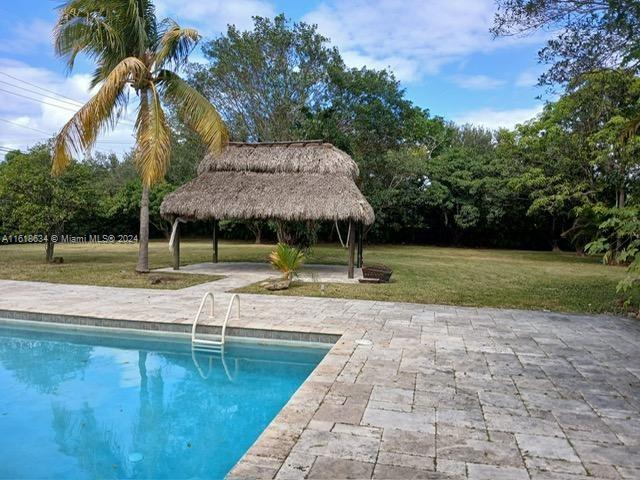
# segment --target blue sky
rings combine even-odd
[[[230,22],[242,28],[250,28],[252,15],[272,16],[284,12],[288,18],[318,24],[319,30],[339,48],[347,64],[355,67],[390,68],[406,89],[408,99],[435,114],[460,123],[475,123],[489,127],[512,126],[531,117],[541,110],[542,102],[535,98],[542,92],[534,85],[542,67],[536,62],[536,53],[543,43],[542,37],[493,39],[488,31],[494,14],[494,0],[334,0],[312,1],[278,0],[156,0],[159,16],[170,16],[185,26],[196,26],[205,37],[217,36]],[[77,108],[76,103],[87,99],[90,62],[82,61],[68,76],[61,61],[54,57],[51,44],[51,32],[60,0],[24,0],[20,2],[2,2],[0,9],[0,145],[5,148],[25,147],[56,132]],[[104,151],[124,152],[132,144],[131,125],[126,122],[104,138],[97,148]]]

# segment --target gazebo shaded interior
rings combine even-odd
[[[167,196],[161,206],[161,215],[168,220],[177,221],[178,229],[174,243],[174,269],[179,269],[180,262],[179,235],[179,222],[205,220],[213,222],[213,262],[218,261],[218,221],[224,219],[249,220],[318,221],[347,221],[352,233],[349,237],[348,274],[351,279],[354,275],[354,266],[362,267],[363,227],[372,224],[375,218],[373,210],[356,185],[359,174],[357,165],[349,155],[330,144],[320,141],[253,143],[230,143],[220,154],[205,157],[198,167],[198,176]]]

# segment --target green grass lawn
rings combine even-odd
[[[578,312],[620,312],[616,296],[616,286],[625,273],[625,268],[602,265],[598,259],[577,256],[571,253],[449,248],[421,246],[376,246],[365,248],[365,263],[385,263],[394,269],[393,283],[376,285],[358,284],[338,284],[324,285],[296,283],[287,291],[270,294],[317,296],[426,303],[532,309]],[[313,261],[320,263],[333,263],[343,259],[344,253],[334,248],[319,247],[315,249]],[[264,290],[258,285],[251,285],[239,291],[258,293]]]
[[[55,246],[55,255],[64,259],[63,264],[48,264],[44,262],[44,245],[0,245],[0,278],[5,279],[39,281],[59,283],[141,288],[178,289],[221,278],[201,275],[165,273],[137,274],[134,270],[137,260],[137,244],[60,244]],[[150,247],[150,269],[172,266],[171,255],[165,242],[153,242]],[[185,260],[194,262],[193,256],[185,252]],[[197,261],[203,261],[201,256]]]
[[[377,285],[349,284],[295,284],[288,291],[269,293],[276,295],[298,295],[477,306],[506,307],[581,312],[619,312],[615,287],[625,273],[625,268],[602,265],[596,258],[579,257],[571,253],[449,248],[418,246],[365,246],[365,263],[385,263],[394,269],[393,283]],[[136,263],[137,245],[57,245],[55,255],[65,257],[63,265],[48,265],[43,262],[44,248],[39,245],[0,246],[0,278],[82,284],[156,288],[180,288],[211,280],[209,276],[172,274],[164,275],[161,283],[152,286],[148,275],[138,275],[133,272]],[[272,246],[225,242],[220,244],[220,261],[265,261]],[[186,241],[181,244],[182,264],[211,261],[211,246],[209,241]],[[333,245],[317,245],[307,262],[334,264],[346,264],[346,251]],[[153,242],[150,249],[151,268],[171,266],[171,258],[166,242]],[[257,284],[241,288],[241,292],[268,293]]]

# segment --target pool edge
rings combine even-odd
[[[138,334],[148,333],[162,335],[173,335],[182,337],[191,333],[191,323],[163,322],[157,322],[146,320],[119,319],[89,316],[73,315],[16,310],[0,309],[0,319],[35,324],[45,324],[62,327],[120,330]],[[317,344],[325,348],[333,345],[341,338],[340,334],[240,327],[228,326],[226,330],[226,336],[236,341],[256,341],[268,343],[299,344]],[[198,324],[199,331],[206,335],[215,335],[220,334],[221,326],[216,325]]]

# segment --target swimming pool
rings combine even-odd
[[[327,348],[302,348],[229,343],[224,355],[197,353],[193,355],[189,342],[169,338],[131,336],[10,326],[0,325],[0,478],[223,478],[282,408],[327,352]]]

